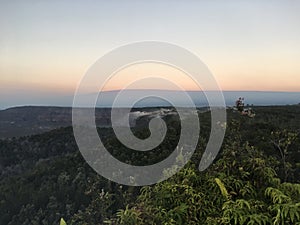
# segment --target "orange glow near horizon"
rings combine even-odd
[[[181,90],[179,89],[188,90],[200,90],[196,83],[186,74],[182,71],[178,69],[165,64],[157,63],[141,63],[137,64],[134,64],[124,68],[116,72],[107,82],[104,87],[102,91],[119,90],[126,88],[131,89],[153,89],[176,90]]]
[[[208,54],[203,56],[203,61],[207,64],[211,72],[215,77],[219,85],[221,90],[232,91],[275,91],[300,92],[300,66],[295,58],[292,59],[276,57],[255,58],[254,56],[239,60],[237,56],[221,60],[222,55],[215,54],[211,55]],[[2,94],[9,89],[16,89],[40,92],[50,92],[61,93],[67,95],[74,93],[82,77],[88,69],[93,58],[97,58],[95,53],[88,58],[83,57],[74,61],[61,56],[59,63],[48,56],[42,57],[38,60],[20,58],[16,61],[11,60],[0,63],[0,89]],[[119,90],[133,81],[146,76],[158,76],[174,82],[182,86],[184,90],[201,90],[189,76],[180,70],[164,64],[150,63],[144,63],[142,64],[135,64],[118,71],[107,83],[103,91]],[[162,89],[173,90],[174,87],[157,82],[147,80],[129,88],[132,89]]]

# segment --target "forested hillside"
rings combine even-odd
[[[228,110],[227,132],[222,148],[215,162],[205,172],[198,172],[198,166],[210,132],[210,112],[200,113],[201,132],[198,146],[190,162],[179,173],[167,180],[151,186],[139,187],[129,187],[108,181],[93,171],[82,158],[74,139],[71,127],[63,128],[38,135],[4,140],[0,140],[0,225],[59,224],[62,217],[69,224],[79,225],[116,224],[234,224],[238,225],[262,224],[271,225],[300,224],[300,106],[254,107],[256,115],[253,119]],[[176,147],[180,133],[180,123],[176,115],[165,117],[168,127],[168,135],[160,146],[146,154],[126,149],[114,136],[111,128],[99,128],[99,135],[111,153],[121,161],[137,165],[151,164],[165,158]],[[137,137],[146,138],[149,134],[146,124],[142,117],[134,131]],[[179,164],[185,156],[180,154],[177,159]],[[164,172],[168,173],[175,168],[170,168]]]

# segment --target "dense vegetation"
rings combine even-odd
[[[68,224],[197,224],[275,224],[300,224],[300,110],[300,106],[284,106],[280,107],[255,107],[256,118],[243,117],[229,109],[226,136],[222,149],[214,163],[204,172],[199,172],[197,167],[210,131],[210,113],[200,113],[201,127],[201,137],[196,151],[189,164],[173,177],[155,185],[143,187],[127,187],[109,181],[96,174],[85,162],[78,150],[72,132],[72,128],[63,128],[39,135],[0,141],[0,225],[58,224],[62,217]],[[100,129],[99,134],[113,155],[122,161],[134,164],[146,164],[158,161],[167,156],[176,145],[178,140],[180,124],[176,116],[166,118],[169,130],[167,137],[160,146],[143,157],[139,154],[123,147],[112,134],[111,128]],[[134,132],[138,137],[147,137],[149,131],[143,126],[139,126]],[[181,155],[178,158],[178,164],[185,155]],[[174,168],[168,168],[167,173]]]

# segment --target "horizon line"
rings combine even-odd
[[[192,92],[210,92],[214,91],[229,92],[268,92],[285,93],[300,93],[300,89],[299,91],[294,91],[272,90],[204,90],[185,90],[167,89],[145,88],[141,89],[137,88],[136,89],[132,88],[134,89],[117,89],[98,91],[101,92],[112,92],[129,91],[145,91],[143,90],[150,91],[175,91]]]

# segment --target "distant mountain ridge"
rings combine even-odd
[[[263,91],[223,91],[225,102],[227,106],[232,106],[237,98],[241,97],[245,97],[245,104],[262,105],[277,105],[300,104],[300,92],[285,92]],[[7,98],[0,102],[0,108],[9,108],[15,106],[31,105],[40,106],[42,105],[47,106],[56,106],[71,107],[73,103],[73,96],[60,96],[56,94],[45,97],[37,95],[26,97],[26,93],[18,93],[14,99]],[[123,101],[116,107],[131,107],[128,102],[138,96],[147,95],[153,96],[162,95],[167,97],[170,96],[177,99],[176,100],[177,105],[185,106],[186,102],[182,97],[184,92],[180,91],[164,90],[142,90],[135,89],[131,90],[125,90],[121,96]],[[114,91],[105,91],[100,93],[97,103],[97,107],[111,107],[115,98],[120,91],[116,90]],[[163,107],[170,106],[170,103],[154,97],[153,97],[142,100],[136,103],[135,107],[154,107],[161,106]],[[207,106],[208,104],[204,93],[200,91],[187,91],[186,93],[190,96],[195,103],[197,107]],[[84,94],[82,99],[89,98],[92,94]],[[213,91],[208,91],[212,94],[216,93]]]
[[[43,103],[49,106],[31,106],[15,107],[4,110],[0,110],[0,138],[4,138],[41,133],[61,127],[72,126],[72,107],[73,97],[67,98],[58,98],[59,105],[68,107],[62,107],[52,106],[46,102]],[[243,91],[223,91],[226,106],[233,106],[239,97],[245,97],[245,104],[257,106],[282,105],[296,105],[300,104],[300,92],[265,92]],[[140,96],[151,96],[135,103],[133,106],[138,112],[139,108],[149,108],[170,107],[170,103],[154,96],[163,96],[166,98],[170,97],[176,100],[176,106],[182,107],[186,107],[186,99],[182,96],[186,93],[181,91],[157,90],[125,90],[121,96],[121,101],[115,106],[123,108],[133,107],[129,104],[132,100],[136,100]],[[110,126],[110,108],[113,104],[116,97],[121,91],[107,91],[100,93],[96,106],[96,123],[103,127]],[[187,93],[198,108],[205,107],[209,105],[206,99],[204,92],[196,91],[188,91]],[[88,94],[83,96],[83,100],[92,96]],[[212,91],[209,93],[213,96],[217,93]],[[84,108],[89,105],[83,105]]]
[[[300,104],[300,92],[281,92],[259,91],[223,91],[226,106],[231,106],[235,104],[236,99],[240,97],[245,97],[245,104],[261,105],[279,105]],[[127,107],[129,106],[126,100],[134,99],[138,96],[147,95],[152,96],[163,95],[161,96],[177,97],[176,102],[179,106],[185,106],[185,100],[182,96],[183,91],[167,90],[125,90],[122,95],[122,100],[124,100],[121,105],[116,105],[122,107]],[[102,92],[99,96],[97,103],[97,107],[111,107],[114,100],[117,94],[121,91],[118,90],[114,91],[110,91]],[[148,98],[136,103],[135,107],[150,107],[161,106],[163,107],[170,106],[170,103],[158,98],[152,97]],[[186,93],[189,95],[197,107],[202,107],[209,106],[204,92],[200,91],[187,91]],[[206,91],[212,96],[216,95],[217,91]]]

